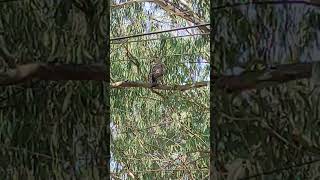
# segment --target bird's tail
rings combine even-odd
[[[153,77],[150,77],[150,82],[148,82],[152,85],[150,86],[153,87],[157,86],[157,83],[155,77],[151,76]]]

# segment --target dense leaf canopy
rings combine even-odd
[[[158,89],[151,89],[147,86],[131,88],[111,89],[111,113],[113,129],[113,136],[112,151],[114,159],[112,167],[114,177],[131,176],[143,179],[179,179],[187,177],[197,179],[208,177],[209,155],[209,86],[203,86],[199,88],[191,87],[184,91],[174,90],[166,90],[160,85]],[[209,32],[199,28],[191,28],[184,30],[180,30],[117,40],[111,41],[111,80],[115,82],[124,81],[148,83],[148,74],[152,63],[160,61],[165,65],[165,72],[162,85],[179,86],[209,81]],[[164,5],[165,1],[159,1],[128,3],[121,3],[115,0],[112,5],[111,38],[127,36],[190,26],[197,24],[209,22],[208,1],[193,1],[184,8],[181,3],[173,1]],[[192,21],[197,18],[188,19],[181,12],[187,12],[187,7],[191,9],[190,14],[197,14],[201,22]],[[171,6],[176,8],[176,14],[170,11]]]
[[[101,96],[100,82],[44,81],[33,80],[26,83],[9,86],[1,87],[0,92],[1,105],[0,114],[0,179],[26,179],[30,178],[41,179],[69,179],[79,177],[86,177],[90,179],[94,177],[102,177],[107,174],[106,159],[107,151],[105,142],[108,137],[106,133],[107,124],[100,110],[103,103]],[[107,1],[71,1],[57,0],[35,1],[25,0],[21,1],[0,2],[0,60],[1,72],[17,67],[23,64],[39,62],[53,64],[90,64],[105,61],[106,57],[101,56],[106,49],[102,44],[109,21],[106,15]],[[20,75],[25,72],[19,71]]]
[[[317,84],[307,79],[286,82],[287,77],[296,77],[311,78],[311,68],[301,69],[300,74],[294,74],[297,66],[306,67],[307,63],[318,61],[319,43],[319,8],[314,5],[291,2],[263,3],[256,5],[246,5],[212,9],[215,16],[211,25],[215,29],[213,45],[213,68],[217,70],[217,74],[231,74],[236,76],[245,71],[255,72],[262,70],[270,70],[274,72],[286,72],[287,76],[279,76],[270,73],[269,77],[274,75],[273,81],[260,81],[262,88],[258,86],[252,90],[233,93],[216,93],[213,104],[218,136],[216,143],[217,162],[229,172],[225,175],[231,179],[238,178],[244,178],[255,174],[260,179],[312,179],[320,178],[316,172],[318,167],[316,163],[320,156],[319,145],[319,92]],[[247,84],[258,77],[256,73],[246,75],[239,83]],[[227,2],[223,1],[219,4],[214,4],[215,8]],[[268,74],[263,74],[266,79]],[[280,64],[285,65],[280,68]]]

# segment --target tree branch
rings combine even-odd
[[[35,79],[36,80],[84,80],[105,81],[107,76],[107,67],[102,64],[94,64],[90,65],[82,64],[56,64],[32,63],[31,64],[19,65],[14,69],[10,69],[6,71],[0,71],[0,86],[16,84],[21,83]],[[234,92],[266,87],[276,85],[290,81],[299,79],[310,78],[312,73],[312,67],[313,63],[303,63],[301,64],[290,64],[280,65],[269,69],[258,71],[249,71],[237,76],[216,76],[212,81],[217,89],[224,90],[228,92]],[[152,89],[167,90],[179,90],[181,91],[208,86],[209,82],[205,81],[203,82],[197,82],[193,84],[179,85],[159,85]],[[111,83],[111,88],[130,88],[135,87],[150,88],[150,84],[143,82],[122,81]]]
[[[159,85],[155,87],[154,87],[151,89],[168,90],[176,90],[183,91],[208,86],[209,81],[205,81],[203,82],[197,82],[193,84],[179,85]],[[150,83],[139,82],[125,81],[119,81],[121,82],[112,83],[111,86],[113,88],[129,88],[136,87],[151,88],[151,85]]]
[[[153,2],[153,0],[132,0],[130,1],[124,2],[119,4],[115,4],[111,5],[111,7],[112,9],[117,8],[121,8],[127,5],[133,4],[136,3],[149,2]]]
[[[171,13],[184,19],[195,24],[196,25],[203,24],[203,22],[201,18],[189,7],[185,4],[183,4],[189,8],[184,10],[177,5],[171,2],[163,0],[154,0],[154,4],[155,3],[161,7],[163,9],[169,13]],[[200,26],[199,29],[203,32],[210,32],[210,29],[205,26]],[[182,2],[179,3],[182,4]]]
[[[300,4],[309,5],[317,7],[320,6],[320,1],[318,0],[294,0],[286,1],[280,0],[282,1],[270,0],[266,0],[264,1],[250,1],[246,2],[232,3],[227,3],[224,5],[213,7],[212,11],[213,10],[216,10],[228,8],[233,8],[241,6],[246,6],[254,4],[255,5],[268,5],[266,4],[274,5],[291,4]]]
[[[157,4],[159,6],[168,13],[170,13],[180,17],[186,20],[195,24],[196,25],[203,24],[202,20],[201,19],[196,13],[192,11],[190,7],[189,7],[185,4],[182,5],[184,5],[188,7],[188,9],[180,9],[182,8],[178,5],[168,1],[162,0],[132,0],[123,3],[111,5],[111,8],[121,8],[127,5],[133,4],[136,3],[149,2]],[[210,32],[210,30],[208,27],[204,26],[199,26],[199,29],[204,32]],[[181,1],[180,3],[181,5],[183,3]]]
[[[39,80],[99,80],[97,81],[105,80],[106,74],[106,66],[98,64],[89,65],[57,64],[32,63],[31,64],[19,65],[14,69],[10,69],[6,71],[0,72],[0,86],[16,84],[20,83],[34,79]]]
[[[241,91],[252,89],[267,87],[294,80],[302,79],[306,78],[310,78],[312,73],[312,63],[302,63],[300,64],[290,64],[280,65],[269,69],[258,71],[249,71],[242,74],[238,76],[225,76],[217,77],[213,80],[217,89],[222,89],[228,92]]]

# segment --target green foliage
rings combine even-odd
[[[106,146],[103,142],[107,139],[105,119],[98,110],[102,103],[100,99],[101,94],[100,83],[94,82],[43,82],[34,81],[27,84],[1,87],[0,94],[0,179],[69,179],[77,177],[98,179],[106,176],[106,167],[102,164],[106,154]],[[24,1],[0,2],[0,38],[1,48],[7,49],[7,53],[0,53],[1,68],[6,68],[10,63],[21,64],[36,62],[49,62],[56,61],[62,63],[96,63],[101,51],[104,30],[109,23],[103,12],[107,1],[86,1],[95,5],[97,14],[101,14],[100,22],[88,21],[100,15],[93,16],[86,14],[69,1],[39,1],[28,0]],[[93,38],[97,35],[99,40]]]
[[[175,91],[157,91],[161,96],[146,88],[126,88],[122,89],[111,89],[111,117],[116,130],[113,137],[112,150],[115,162],[122,165],[119,169],[113,168],[115,175],[120,176],[130,172],[139,179],[180,179],[184,177],[199,179],[207,176],[209,163],[209,88],[200,88],[183,92]],[[171,85],[182,85],[187,83],[191,84],[195,81],[206,81],[209,75],[209,68],[199,69],[197,62],[200,57],[203,67],[209,66],[209,36],[199,36],[175,38],[176,32],[167,33],[131,38],[122,43],[112,42],[111,51],[111,77],[115,82],[125,80],[146,82],[152,61],[159,59],[166,65],[166,73],[164,77],[164,84]],[[111,37],[118,37],[168,29],[175,27],[187,26],[186,21],[179,17],[173,17],[152,3],[138,3],[119,9],[112,9]],[[201,9],[195,2],[191,4],[198,7],[197,12],[208,13],[208,7]],[[192,78],[197,74],[197,79]]]
[[[319,146],[318,131],[319,94],[318,87],[312,88],[308,79],[286,83],[276,86],[234,94],[216,93],[213,103],[215,119],[218,123],[219,131],[218,153],[220,162],[226,165],[235,164],[240,157],[250,162],[258,171],[247,174],[238,174],[237,178],[268,172],[279,169],[267,175],[260,174],[257,179],[291,179],[295,178],[310,179],[317,178],[317,164],[306,165],[293,168],[295,165],[305,163],[319,156]],[[220,74],[233,67],[241,66],[247,68],[251,60],[257,59],[268,65],[302,63],[309,61],[316,61],[318,48],[317,42],[319,29],[310,23],[316,21],[320,12],[311,6],[295,5],[289,3],[289,5],[250,5],[220,10],[215,11],[214,25],[217,30],[214,43],[213,64]]]

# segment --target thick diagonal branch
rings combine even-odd
[[[161,7],[162,9],[171,14],[173,14],[182,18],[197,25],[202,24],[204,23],[202,19],[193,11],[192,11],[191,7],[190,7],[182,2],[179,3],[182,5],[175,4],[171,2],[163,0],[132,0],[123,3],[111,5],[111,8],[121,8],[127,5],[138,3],[149,2],[154,3]],[[199,29],[204,32],[210,32],[210,30],[208,27],[204,26],[200,26]]]

